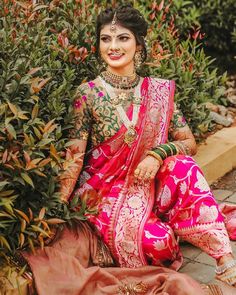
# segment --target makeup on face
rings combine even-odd
[[[129,72],[134,72],[134,65],[133,58],[137,48],[136,41],[135,37],[131,31],[126,28],[116,24],[116,30],[111,32],[109,23],[102,28],[100,35],[100,50],[101,56],[110,68],[111,70],[116,71],[117,69],[121,70],[123,68]]]

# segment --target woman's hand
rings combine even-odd
[[[158,159],[157,159],[152,156],[147,156],[145,159],[140,162],[134,172],[134,176],[137,180],[141,181],[142,180],[153,180],[155,177],[161,165],[161,164]]]

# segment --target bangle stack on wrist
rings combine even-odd
[[[168,157],[171,156],[178,154],[178,150],[175,144],[170,142],[171,143],[163,144],[162,144],[157,147],[151,151],[150,151],[146,154],[152,156],[157,159],[160,163],[162,165],[164,160]]]
[[[167,157],[172,156],[178,154],[178,150],[176,146],[174,146],[176,145],[172,143],[168,143],[166,144],[162,144],[157,147],[154,150],[153,148],[153,152],[154,152],[160,156],[162,160],[165,160]]]

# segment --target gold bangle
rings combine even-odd
[[[153,151],[148,151],[147,155],[149,155],[153,157],[159,161],[160,165],[164,164],[163,163],[163,161],[160,155],[159,155]]]
[[[158,148],[160,152],[161,151],[164,155],[166,159],[168,157],[168,155],[164,148],[163,148],[159,146],[156,148],[158,151]]]

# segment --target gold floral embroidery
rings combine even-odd
[[[114,242],[116,246],[116,250],[119,255],[118,257],[120,266],[124,266],[132,268],[141,266],[147,264],[147,263],[143,254],[140,250],[139,243],[140,241],[136,239],[136,235],[139,230],[145,209],[148,204],[149,200],[148,196],[150,191],[150,184],[148,183],[135,187],[131,186],[127,189],[123,190],[119,197],[123,199],[123,203],[118,216],[116,225],[113,229],[115,232],[115,238],[110,242]],[[113,213],[115,207],[120,205],[118,201],[113,208]]]
[[[142,282],[138,282],[140,283],[132,283],[126,284],[122,283],[122,286],[119,287],[119,293],[117,294],[124,295],[130,295],[145,294],[148,290],[148,286]]]
[[[87,139],[89,135],[89,133],[85,131],[83,131],[82,130],[81,135],[82,140],[87,140]]]
[[[164,240],[157,240],[153,242],[154,248],[158,251],[159,249],[159,251],[167,248],[167,246],[165,244]]]
[[[211,222],[213,223],[200,224],[186,228],[179,229],[175,229],[175,233],[183,240],[188,242],[198,247],[208,254],[214,257],[219,257],[227,253],[232,252],[231,246],[225,226],[223,222]]]
[[[170,204],[171,198],[171,192],[170,188],[166,185],[165,185],[161,193],[161,198],[160,196],[161,202],[161,206],[168,206]]]
[[[180,183],[180,190],[182,194],[185,194],[187,190],[187,185],[185,181],[184,181]]]

